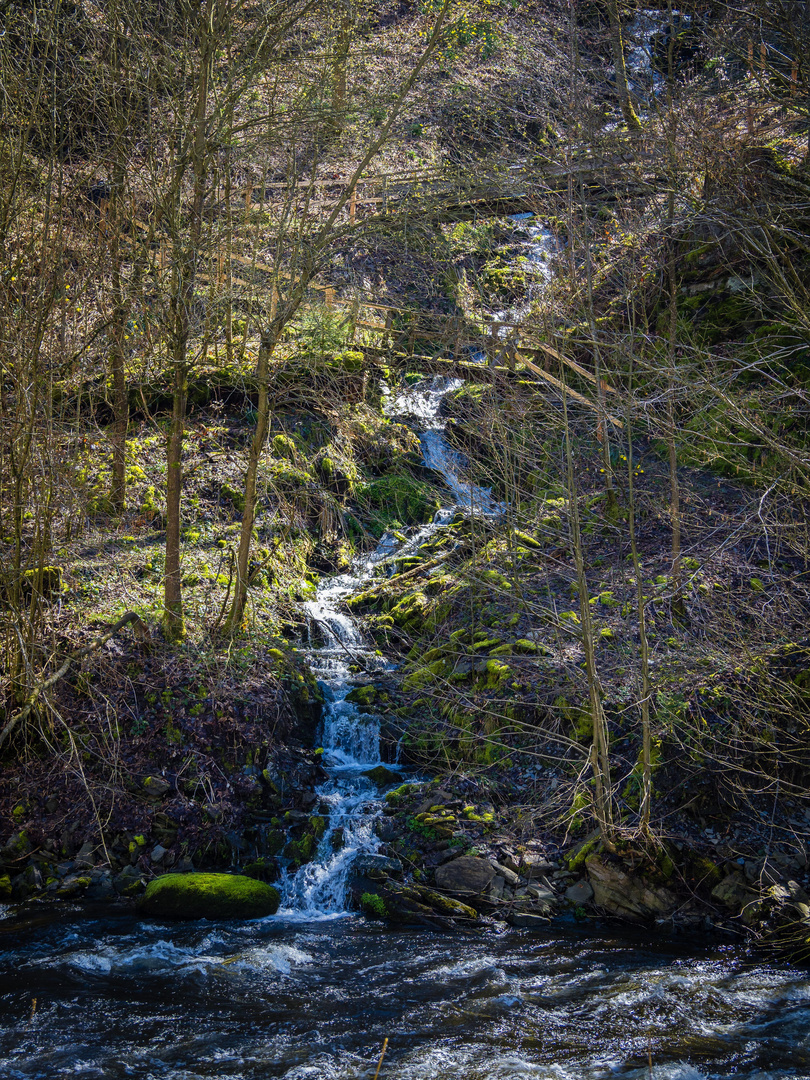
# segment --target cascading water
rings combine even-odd
[[[368,647],[352,617],[342,608],[342,602],[397,558],[411,554],[439,530],[447,527],[457,511],[487,517],[499,517],[507,508],[492,498],[491,490],[473,484],[467,476],[466,457],[446,441],[441,408],[444,399],[463,385],[463,379],[436,375],[397,393],[384,386],[384,409],[388,416],[407,418],[418,429],[424,464],[443,477],[449,500],[430,523],[403,540],[386,532],[373,553],[358,559],[350,572],[330,578],[318,591],[316,599],[304,605],[313,640],[322,640],[322,645],[310,648],[309,660],[324,689],[323,752],[328,778],[317,793],[321,806],[328,811],[328,825],[314,859],[283,881],[284,897],[280,917],[307,920],[346,914],[347,886],[353,864],[359,856],[376,853],[380,844],[373,827],[381,811],[378,789],[367,773],[380,764],[380,716],[361,712],[347,697],[358,682],[357,673],[383,669],[387,662]],[[512,218],[526,233],[527,262],[532,272],[531,295],[551,278],[549,259],[558,248],[551,231],[534,222],[534,215],[524,214]],[[514,309],[508,316],[516,322],[524,312]],[[473,358],[485,362],[485,354]]]
[[[356,592],[389,562],[413,552],[437,531],[447,526],[456,511],[496,517],[505,507],[493,500],[490,491],[464,480],[465,458],[447,443],[439,414],[443,397],[462,386],[462,380],[437,376],[399,394],[387,393],[386,411],[389,415],[408,416],[425,429],[419,437],[425,464],[442,475],[448,490],[448,505],[437,513],[433,521],[402,541],[386,533],[373,553],[357,560],[350,573],[332,577],[319,589],[316,599],[304,605],[313,640],[322,640],[322,645],[310,649],[309,660],[324,689],[323,754],[328,778],[316,793],[322,806],[328,811],[328,825],[314,859],[283,881],[284,898],[279,914],[282,918],[308,920],[339,915],[347,911],[347,888],[352,866],[359,856],[376,853],[380,844],[373,827],[381,811],[378,789],[366,773],[380,764],[380,716],[362,712],[346,698],[357,684],[358,671],[371,672],[385,667],[387,662],[368,647],[353,619],[340,607],[346,597]]]

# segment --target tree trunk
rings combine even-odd
[[[111,427],[112,459],[112,476],[110,498],[114,511],[119,514],[124,511],[126,499],[126,438],[128,426],[128,404],[125,367],[125,351],[126,310],[124,302],[121,266],[120,233],[123,222],[124,170],[123,161],[117,160],[112,174],[113,186],[109,219],[111,231],[111,293],[113,305],[111,337],[111,368],[113,387],[113,423]]]
[[[186,362],[186,342],[177,343],[174,365],[172,422],[167,442],[166,527],[164,584],[164,616],[163,623],[165,636],[172,641],[181,640],[185,633],[183,614],[180,557],[181,494],[182,488],[182,457],[184,434],[188,370]]]
[[[258,356],[256,374],[259,390],[256,426],[251,444],[245,479],[245,503],[242,519],[239,549],[237,559],[237,582],[232,606],[226,625],[226,632],[235,633],[240,629],[246,604],[249,581],[249,558],[255,515],[258,468],[269,430],[269,398],[268,387],[269,365],[277,340],[269,330],[262,334]]]
[[[613,52],[617,95],[623,118],[630,132],[639,132],[641,128],[641,123],[631,100],[627,80],[624,45],[621,20],[619,12],[618,0],[606,0],[610,26],[611,47]]]

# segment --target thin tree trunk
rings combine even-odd
[[[240,541],[237,559],[237,579],[233,602],[225,628],[227,632],[233,633],[239,630],[245,610],[249,580],[249,558],[251,537],[255,519],[258,468],[269,430],[269,397],[268,388],[269,364],[277,341],[270,331],[262,335],[258,354],[256,375],[259,389],[256,426],[250,448],[245,480],[245,503],[242,519]]]
[[[167,442],[166,535],[163,632],[170,641],[182,640],[185,630],[183,614],[180,560],[181,500],[183,476],[182,459],[189,369],[188,351],[197,261],[200,257],[203,211],[209,167],[209,155],[206,145],[206,127],[210,72],[214,46],[211,31],[214,0],[208,0],[207,9],[200,17],[201,37],[194,136],[191,152],[194,178],[190,227],[185,249],[178,254],[172,300],[173,346],[173,403],[170,433]],[[175,174],[175,206],[178,207],[185,166],[181,156]],[[176,247],[181,245],[179,223],[176,219],[173,224]]]
[[[114,511],[120,514],[124,511],[126,500],[126,438],[128,426],[128,404],[125,367],[125,348],[126,310],[124,302],[120,242],[124,196],[124,165],[119,152],[112,175],[113,188],[111,202],[110,227],[112,231],[111,246],[111,295],[113,306],[111,336],[112,340],[111,361],[113,388],[113,409],[114,417],[111,429],[112,457],[112,476],[110,498]]]
[[[628,86],[621,19],[619,12],[619,0],[606,0],[609,19],[611,44],[614,61],[617,96],[624,121],[631,132],[639,132],[642,126],[631,99]]]

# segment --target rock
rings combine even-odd
[[[18,902],[24,901],[41,889],[43,884],[42,875],[38,867],[34,866],[28,866],[11,881],[11,888],[12,898]]]
[[[127,866],[113,879],[113,885],[116,892],[120,895],[128,897],[134,896],[142,890],[144,882],[141,872],[134,866]]]
[[[488,860],[473,856],[462,856],[443,865],[436,870],[436,883],[439,889],[460,896],[479,896],[485,891],[495,876],[495,870]]]
[[[376,785],[381,788],[396,784],[400,784],[402,779],[401,776],[386,766],[381,764],[371,769],[365,771],[363,775],[368,778]]]
[[[496,875],[491,881],[488,886],[485,893],[486,899],[491,902],[496,903],[500,902],[504,897],[505,880],[502,876]]]
[[[346,696],[345,701],[354,704],[358,706],[359,711],[368,711],[378,698],[378,690],[371,683],[366,685],[357,687]]]
[[[243,875],[215,874],[168,874],[150,882],[138,906],[144,914],[159,918],[198,919],[248,919],[264,917],[276,913],[280,902],[279,892],[268,884]]]
[[[513,887],[517,885],[519,881],[519,876],[516,872],[493,860],[490,861],[496,872],[496,873],[504,879],[505,883]]]
[[[158,843],[152,850],[150,857],[152,863],[158,865],[163,862],[167,854],[167,849]]]
[[[524,854],[520,868],[520,873],[529,881],[536,880],[554,871],[554,865],[548,861],[544,855],[529,853]]]
[[[554,903],[557,898],[556,893],[549,887],[544,887],[536,885],[529,885],[526,889],[526,894],[536,900],[545,903]]]
[[[7,873],[0,875],[0,902],[7,902],[11,899],[12,891],[12,886],[10,877]]]
[[[453,795],[440,788],[438,788],[429,793],[429,797],[414,810],[414,816],[430,811],[435,806],[442,806],[457,801]]]
[[[478,913],[471,907],[459,901],[436,892],[420,885],[417,890],[422,901],[443,915],[474,920],[478,919]]]
[[[740,916],[746,925],[754,925],[759,919],[763,905],[759,893],[749,887],[741,873],[733,872],[722,879],[711,892],[711,897]]]
[[[592,901],[594,897],[594,890],[588,881],[584,879],[570,886],[565,893],[565,899],[575,906],[583,905]]]
[[[63,899],[68,899],[86,891],[91,884],[91,878],[87,875],[70,875],[62,880],[56,890],[58,896]]]
[[[84,868],[88,868],[93,866],[95,861],[94,854],[97,846],[90,842],[86,842],[80,849],[75,860],[76,864]]]
[[[369,876],[377,873],[386,876],[402,876],[402,864],[396,859],[377,854],[365,854],[357,857],[352,864],[352,869],[355,874],[361,874]]]
[[[546,928],[550,921],[550,915],[523,911],[514,911],[506,914],[506,921],[515,928],[538,929]]]
[[[8,862],[13,862],[27,855],[31,850],[31,843],[25,830],[12,835],[0,851],[0,858]]]
[[[167,781],[159,777],[147,776],[142,783],[142,787],[149,798],[156,799],[160,799],[167,794],[171,787]]]
[[[617,866],[603,862],[599,856],[591,856],[585,860],[590,882],[593,889],[593,903],[611,914],[636,921],[671,912],[676,907],[677,899],[669,890],[648,884],[643,879],[632,877]]]
[[[110,873],[105,873],[92,880],[86,891],[85,896],[87,900],[94,901],[106,900],[114,898],[116,893]]]

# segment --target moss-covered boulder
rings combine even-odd
[[[197,919],[204,918],[214,920],[259,918],[274,914],[279,907],[280,897],[278,890],[265,883],[243,875],[200,873],[196,874],[168,874],[150,882],[138,905],[141,913],[158,918],[179,919]]]

